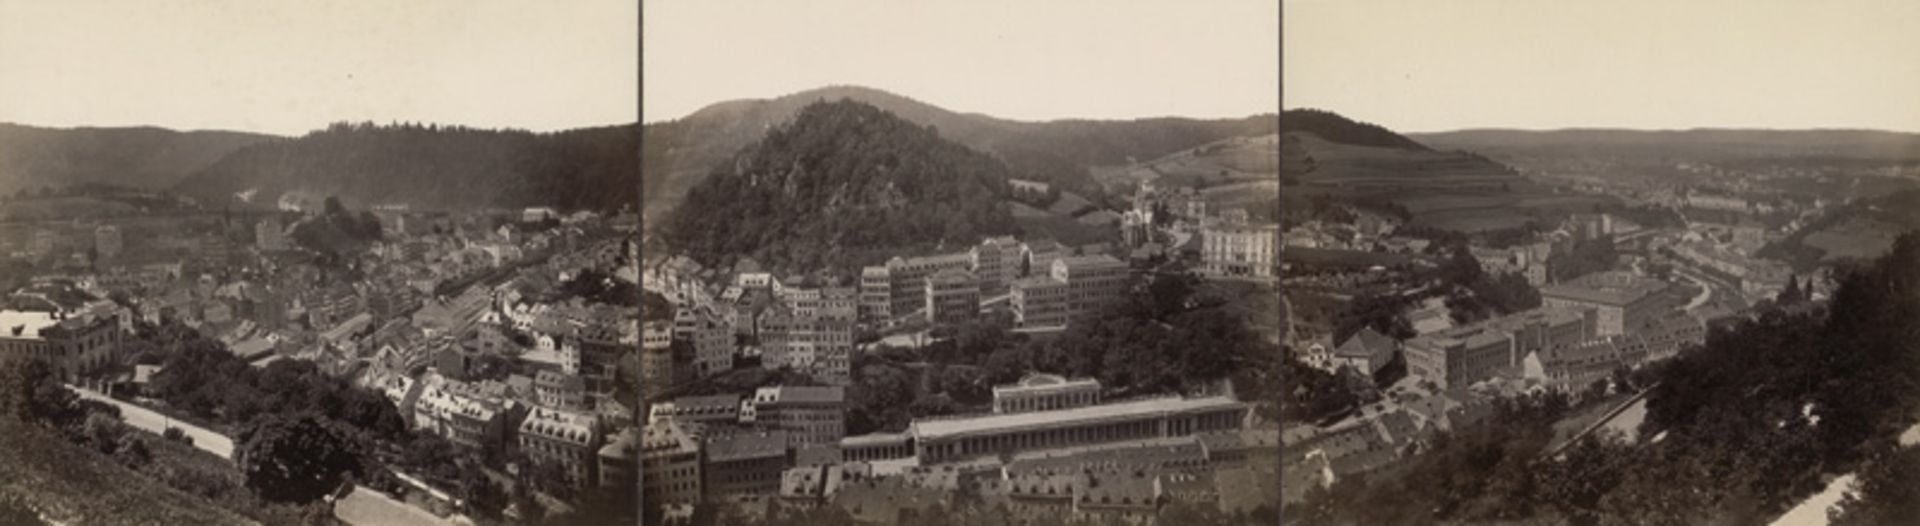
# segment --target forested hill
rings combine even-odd
[[[92,183],[144,189],[165,189],[235,150],[275,138],[268,135],[219,131],[176,131],[153,127],[60,129],[0,123],[0,193],[11,194],[21,189]]]
[[[1355,121],[1335,113],[1313,109],[1286,110],[1279,121],[1282,134],[1301,132],[1313,134],[1329,142],[1360,146],[1370,146],[1425,151],[1431,151],[1427,146],[1378,125]]]
[[[816,102],[850,99],[870,104],[915,124],[936,127],[942,137],[1001,159],[1016,177],[1050,182],[1077,192],[1097,194],[1087,168],[1158,158],[1182,150],[1236,136],[1255,136],[1273,133],[1278,128],[1273,113],[1237,119],[1158,118],[1120,121],[1066,120],[1043,122],[1014,121],[975,113],[960,113],[892,93],[864,87],[834,86],[768,99],[731,101],[713,104],[682,119],[645,125],[645,184],[648,213],[664,212],[679,205],[682,197],[720,162],[773,127],[792,119],[800,108]]]
[[[1011,214],[1002,200],[1010,172],[1000,160],[944,139],[940,133],[863,102],[843,99],[804,106],[791,123],[771,128],[759,142],[747,146],[700,181],[664,222],[662,234],[672,252],[683,253],[707,265],[730,265],[745,255],[778,272],[834,271],[841,274],[882,260],[895,250],[971,244],[983,236],[1013,233]]]
[[[435,209],[493,206],[553,206],[565,209],[612,209],[638,203],[637,125],[590,128],[540,134],[519,130],[496,130],[411,124],[386,126],[340,123],[298,138],[271,141],[241,149],[179,183],[175,191],[213,203],[232,202],[237,194],[252,190],[251,203],[270,207],[282,193],[298,191],[313,195],[336,196],[350,207],[395,203]]]

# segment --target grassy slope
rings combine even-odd
[[[45,431],[24,426],[8,419],[0,423],[0,465],[0,493],[30,503],[50,518],[70,524],[255,524],[246,518],[215,506],[204,499],[183,493],[136,474],[104,456],[72,445]]]

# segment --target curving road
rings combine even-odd
[[[194,447],[216,454],[222,458],[231,459],[234,447],[231,438],[213,431],[182,421],[175,421],[165,415],[135,404],[111,398],[96,391],[68,384],[67,387],[75,392],[83,399],[95,400],[111,404],[120,408],[123,421],[128,425],[159,435],[169,426],[181,429],[186,435],[192,438]]]

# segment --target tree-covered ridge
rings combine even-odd
[[[1128,120],[1064,120],[1044,122],[1015,121],[974,113],[959,113],[886,91],[854,86],[831,86],[764,100],[736,100],[713,104],[679,120],[647,123],[644,158],[646,210],[651,214],[680,206],[686,192],[712,172],[707,169],[758,138],[767,129],[792,120],[801,107],[818,102],[850,99],[873,105],[910,122],[938,128],[944,138],[1001,159],[1016,177],[1044,182],[1096,200],[1101,193],[1088,167],[1122,165],[1134,160],[1149,160],[1230,137],[1272,135],[1278,127],[1275,113],[1232,119],[1159,118]]]
[[[523,130],[498,130],[415,124],[338,123],[298,138],[269,141],[238,150],[180,183],[176,190],[212,203],[233,198],[236,193],[255,190],[255,203],[267,204],[289,190],[338,197],[352,206],[401,202],[423,208],[462,208],[488,206],[554,206],[564,209],[612,209],[638,202],[638,126],[620,126],[538,134]]]
[[[1430,151],[1428,147],[1378,125],[1355,121],[1332,112],[1314,109],[1285,110],[1280,117],[1280,131],[1284,134],[1292,132],[1302,132],[1311,133],[1331,142],[1345,144]]]
[[[999,160],[943,139],[935,129],[919,126],[865,103],[844,99],[805,106],[791,123],[771,129],[760,142],[749,145],[698,183],[666,222],[665,236],[672,249],[709,265],[726,265],[748,256],[777,271],[849,270],[883,260],[889,252],[944,244],[950,247],[970,244],[985,236],[1013,233],[1012,215],[1002,201],[1009,172]]]
[[[238,149],[273,139],[270,135],[217,131],[177,131],[151,127],[58,129],[0,123],[0,193],[12,194],[23,189],[39,189],[83,183],[96,183],[148,190],[164,189]]]

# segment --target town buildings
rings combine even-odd
[[[72,315],[63,310],[41,311],[0,310],[0,353],[11,356],[37,357],[50,363],[69,381],[118,363],[122,356],[122,341],[124,337],[118,316]]]
[[[1331,364],[1336,369],[1341,366],[1352,367],[1355,371],[1371,376],[1386,366],[1398,354],[1400,345],[1398,341],[1383,335],[1369,327],[1364,327],[1333,350]]]
[[[1064,257],[1053,261],[1052,268],[1053,279],[1065,284],[1067,289],[1068,323],[1090,321],[1103,309],[1121,298],[1130,279],[1129,269],[1124,262],[1106,255]]]
[[[785,304],[778,304],[767,310],[759,321],[759,336],[762,348],[762,367],[769,369],[790,368],[831,384],[844,385],[850,380],[849,370],[853,345],[853,321],[824,317],[819,315],[803,316]]]
[[[1406,342],[1404,353],[1409,374],[1430,382],[1443,389],[1465,386],[1501,375],[1517,376],[1523,359],[1531,352],[1569,347],[1591,339],[1594,335],[1589,318],[1578,311],[1544,308],[1418,336]]]
[[[753,398],[753,421],[760,426],[783,430],[790,441],[789,446],[796,448],[819,444],[837,444],[844,434],[845,389],[838,386],[774,386],[757,389]]]
[[[1202,230],[1201,269],[1206,275],[1224,277],[1249,277],[1263,279],[1275,279],[1279,268],[1279,253],[1280,235],[1279,226],[1275,224],[1234,224],[1230,223],[1208,227]]]
[[[1067,284],[1050,276],[1031,276],[1016,280],[1011,288],[1010,305],[1018,326],[1023,327],[1065,327],[1069,320],[1070,307]]]
[[[984,296],[996,296],[1007,293],[1013,279],[1017,278],[1020,267],[1021,252],[1019,243],[1011,236],[998,236],[985,239],[970,250],[971,271],[978,281],[980,294]]]
[[[772,495],[778,493],[781,474],[787,467],[789,440],[783,431],[743,432],[708,437],[702,445],[704,459],[700,468],[702,496],[706,501],[718,501],[728,497],[746,495]]]
[[[1599,336],[1614,336],[1638,329],[1654,317],[1667,311],[1673,307],[1670,300],[1662,293],[1668,287],[1665,282],[1624,272],[1599,272],[1541,288],[1540,293],[1543,304],[1547,307],[1594,311],[1598,314],[1594,333]]]
[[[944,269],[926,280],[924,293],[926,318],[932,324],[957,324],[972,320],[979,314],[981,292],[973,274],[960,269]]]
[[[691,504],[699,502],[702,496],[701,450],[699,439],[690,431],[697,426],[673,421],[662,421],[646,426],[641,433],[640,450],[643,500],[650,503]]]
[[[582,486],[597,482],[598,454],[603,440],[597,420],[592,414],[537,407],[529,411],[519,426],[518,431],[520,450],[536,465],[558,467],[571,485]]]

